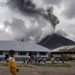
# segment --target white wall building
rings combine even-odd
[[[0,41],[0,60],[4,60],[6,54],[8,54],[9,50],[13,49],[13,50],[17,51],[16,52],[15,56],[17,60],[22,60],[22,58],[25,58],[33,54],[40,57],[48,57],[48,53],[52,51],[51,50],[37,44],[29,42],[23,42],[9,41]]]

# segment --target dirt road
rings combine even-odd
[[[16,75],[75,75],[75,68],[53,68],[49,67],[51,68],[47,67],[19,67],[19,71],[20,70],[18,74]],[[0,69],[0,75],[11,75],[8,69],[8,67],[5,67],[1,66]]]

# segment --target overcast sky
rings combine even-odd
[[[25,15],[18,11],[18,10],[10,8],[8,4],[6,4],[8,0],[0,0],[0,40],[18,40],[24,38],[25,41],[32,41],[37,42],[41,40],[43,38],[48,35],[51,35],[53,32],[53,28],[51,27],[51,23],[50,23],[44,19],[42,18],[44,17],[38,16],[39,17],[34,16],[36,17],[32,17],[30,16],[25,14]],[[55,32],[70,39],[75,41],[75,0],[33,0],[33,2],[36,6],[36,8],[41,8],[45,9],[51,6],[55,7],[54,8],[54,9],[53,13],[57,16],[60,21],[60,22],[56,27]]]

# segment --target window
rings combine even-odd
[[[29,52],[29,56],[33,55],[37,55],[37,53],[35,52]]]
[[[46,52],[41,52],[38,54],[42,55],[46,55]]]
[[[3,55],[3,51],[0,51],[0,55]]]
[[[17,53],[19,54],[17,55],[26,55],[26,52],[24,50],[23,52],[21,51]]]

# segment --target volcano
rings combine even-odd
[[[48,48],[51,49],[53,49],[63,46],[75,45],[75,42],[62,36],[57,34],[53,34],[53,35],[45,37],[43,40],[38,43],[38,44]]]

